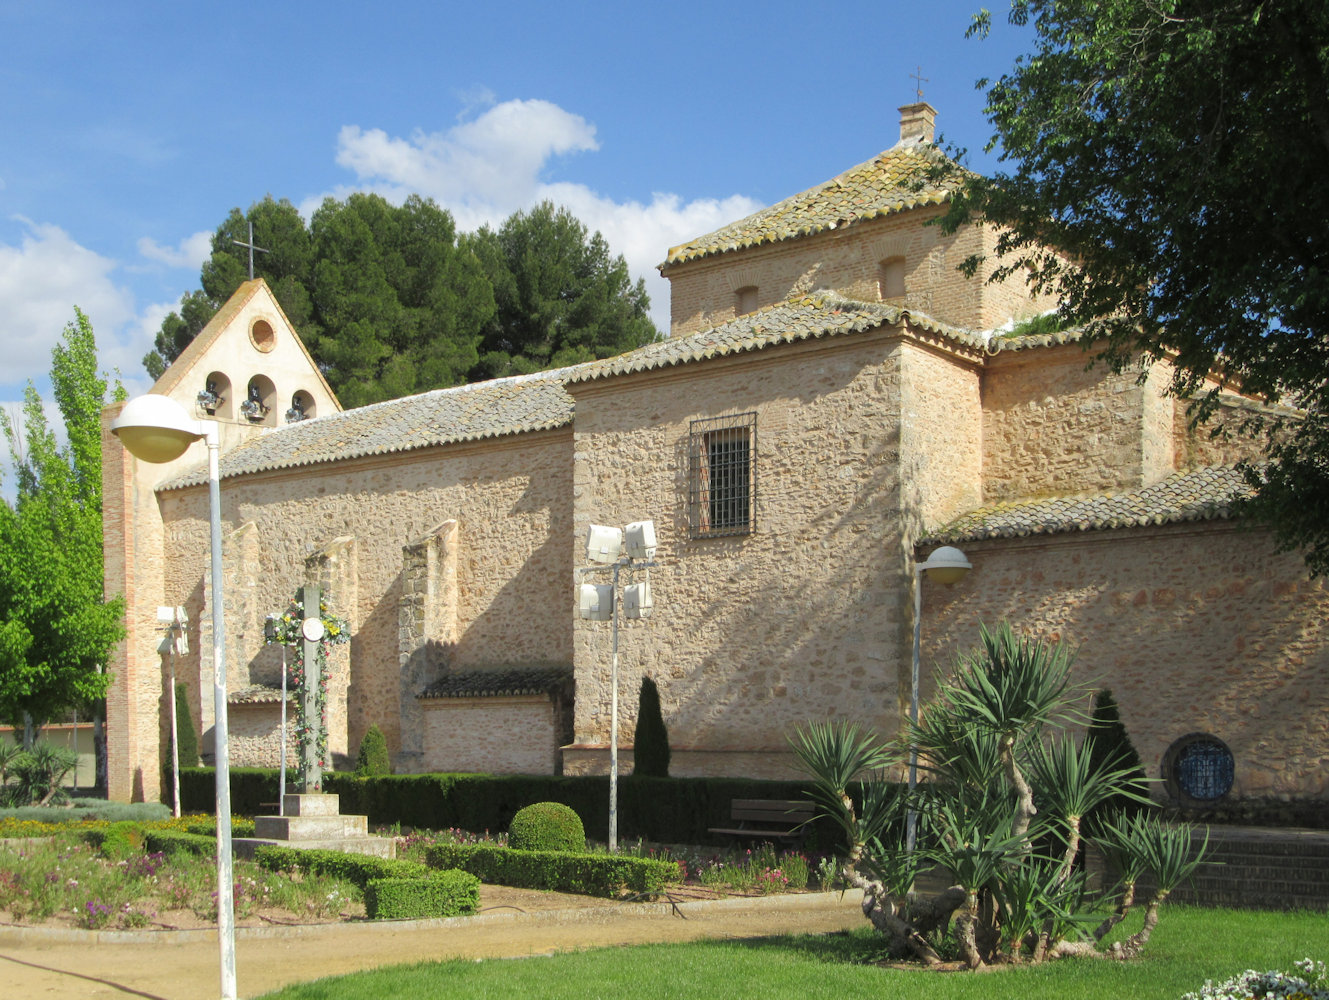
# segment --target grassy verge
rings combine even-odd
[[[877,940],[867,931],[847,935],[780,937],[728,942],[607,949],[520,962],[463,960],[396,967],[290,987],[268,996],[268,1000],[354,1000],[390,996],[398,1000],[514,996],[530,1000],[585,1000],[629,996],[637,1000],[662,1000],[683,996],[696,1000],[798,996],[802,1000],[842,1000],[847,997],[889,997],[901,1000],[1175,1000],[1210,979],[1221,979],[1247,968],[1289,967],[1296,958],[1324,957],[1329,935],[1329,914],[1282,914],[1168,907],[1144,959],[1129,963],[1083,959],[1030,967],[1011,967],[979,974],[887,969],[871,964]]]

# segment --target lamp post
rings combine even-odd
[[[208,482],[209,486],[214,677],[215,749],[218,897],[218,924],[220,955],[221,1000],[236,1000],[235,944],[233,902],[233,867],[229,781],[229,758],[224,636],[222,551],[219,478],[219,425],[213,421],[192,419],[180,404],[163,395],[147,394],[128,401],[110,429],[132,455],[143,461],[156,464],[170,462],[181,456],[193,442],[202,439],[208,448]]]
[[[615,854],[617,847],[618,721],[618,647],[620,574],[622,570],[648,569],[655,564],[656,539],[653,521],[629,523],[625,529],[595,525],[589,527],[586,548],[587,561],[592,564],[577,570],[578,575],[607,570],[612,571],[611,583],[607,585],[582,583],[579,589],[579,615],[588,620],[611,620],[612,649],[611,662],[610,795],[608,825],[608,851]],[[648,575],[644,582],[631,584],[622,590],[628,618],[647,618],[651,613],[653,605]]]
[[[912,853],[916,847],[917,813],[912,804],[917,781],[917,763],[918,751],[914,733],[919,721],[920,655],[922,600],[922,581],[925,573],[933,582],[949,586],[962,580],[972,566],[962,551],[952,546],[942,546],[933,551],[926,561],[915,565],[913,641],[912,646],[910,718],[911,727],[908,783],[911,806],[907,816],[906,851]]]

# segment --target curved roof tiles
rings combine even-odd
[[[950,199],[964,176],[960,170],[938,171],[950,162],[934,145],[923,143],[902,143],[816,186],[711,233],[670,249],[666,261],[660,265],[662,272],[683,262],[768,243],[775,243],[914,208],[942,204]]]
[[[1251,496],[1252,492],[1239,470],[1230,466],[1213,466],[1175,473],[1157,484],[1110,493],[1009,502],[983,507],[961,517],[924,539],[922,543],[949,543],[1132,527],[1144,527],[1182,522],[1232,518],[1235,499]]]

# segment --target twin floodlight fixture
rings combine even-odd
[[[586,552],[587,570],[614,568],[632,568],[634,564],[645,564],[654,558],[657,546],[655,529],[652,520],[629,523],[625,529],[593,524],[588,529]],[[615,584],[581,583],[579,590],[579,614],[582,619],[608,622],[614,616]],[[627,617],[637,619],[650,617],[653,607],[650,584],[649,579],[623,587],[622,610]]]

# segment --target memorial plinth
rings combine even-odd
[[[395,856],[395,838],[370,836],[366,815],[341,815],[339,808],[339,796],[335,794],[287,794],[284,799],[284,816],[256,816],[254,838],[234,838],[232,846],[237,857],[252,859],[257,847],[266,844],[305,849],[323,849],[380,856],[390,858]]]

